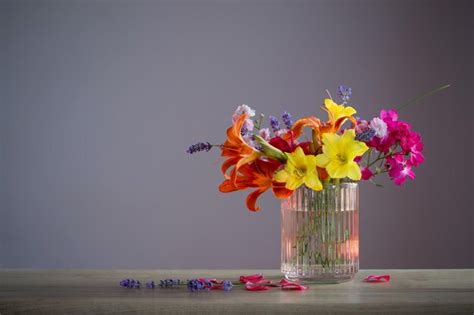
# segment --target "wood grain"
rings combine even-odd
[[[0,273],[0,315],[24,313],[42,314],[139,313],[244,313],[248,314],[261,313],[275,314],[284,313],[310,313],[314,314],[349,313],[388,313],[392,314],[403,313],[459,313],[472,314],[474,297],[474,270],[366,270],[359,272],[353,281],[341,284],[321,285],[309,284],[310,290],[295,292],[282,291],[278,289],[262,292],[248,292],[237,286],[230,292],[217,291],[192,293],[182,289],[144,289],[136,290],[121,288],[118,284],[119,280],[125,278],[135,278],[140,280],[174,278],[214,277],[236,281],[240,275],[261,272],[271,278],[278,279],[282,276],[277,270],[10,270],[2,269]],[[361,282],[365,275],[387,273],[392,274],[392,282],[372,284]]]

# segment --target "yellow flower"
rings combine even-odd
[[[351,129],[345,131],[342,136],[329,133],[323,134],[323,153],[316,156],[316,162],[317,166],[325,168],[330,177],[335,178],[343,178],[348,177],[353,180],[360,180],[361,176],[360,166],[354,161],[354,157],[361,156],[369,149],[365,143],[355,140],[355,131]]]
[[[329,115],[329,120],[332,122],[336,122],[339,118],[344,117],[349,117],[356,113],[356,111],[353,107],[349,106],[339,105],[332,100],[330,99],[325,99],[324,102],[327,111]]]
[[[322,185],[319,179],[316,167],[316,157],[313,155],[306,155],[301,147],[299,147],[292,153],[285,153],[288,158],[284,168],[274,174],[274,180],[278,182],[285,183],[285,189],[294,190],[303,184],[314,190],[322,190]]]

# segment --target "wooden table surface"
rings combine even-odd
[[[185,288],[161,289],[128,289],[120,287],[117,283],[124,278],[135,278],[141,281],[174,278],[186,279],[200,277],[214,277],[235,281],[240,275],[261,272],[271,279],[278,279],[282,276],[277,270],[75,270],[34,270],[2,269],[0,273],[0,315],[21,313],[50,314],[130,313],[201,313],[205,312],[218,313],[311,313],[315,314],[342,313],[430,313],[458,313],[473,314],[474,288],[474,270],[364,270],[359,272],[354,280],[341,284],[311,285],[308,291],[283,291],[277,288],[261,292],[249,292],[240,287],[234,287],[233,291],[188,292]],[[393,279],[388,283],[365,283],[361,280],[368,274],[381,274],[390,273]]]

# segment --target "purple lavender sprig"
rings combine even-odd
[[[368,142],[372,140],[374,138],[375,134],[375,130],[374,130],[370,128],[367,129],[361,133],[357,134],[355,138],[356,140],[364,142]]]
[[[343,104],[346,104],[350,98],[352,94],[352,90],[351,88],[346,86],[340,85],[338,89],[338,94],[339,96],[343,102]]]
[[[186,152],[189,154],[193,154],[197,152],[206,151],[206,152],[210,151],[213,146],[208,142],[201,142],[194,144],[189,147]]]
[[[192,279],[185,282],[181,280],[177,279],[168,279],[160,280],[158,286],[161,288],[171,288],[177,286],[185,285],[191,292],[204,291],[208,291],[212,289],[220,289],[226,291],[230,291],[234,286],[230,280],[224,280],[221,282],[215,282],[211,279],[200,278],[198,279]],[[130,289],[140,289],[141,285],[140,281],[135,279],[127,279],[120,280],[120,286]],[[145,287],[148,289],[155,289],[158,285],[152,280],[150,280],[145,283]]]
[[[277,118],[273,116],[269,116],[269,120],[271,128],[272,128],[273,132],[276,132],[280,130],[280,124]]]
[[[135,288],[138,289],[140,288],[141,284],[139,280],[131,279],[124,279],[120,281],[120,286],[125,287],[131,289]]]
[[[188,280],[187,284],[187,288],[192,292],[207,290],[211,289],[210,288],[205,282],[198,279],[191,279],[193,280]]]
[[[167,279],[163,280],[160,280],[160,284],[158,285],[162,288],[165,288],[172,287],[176,285],[180,285],[181,284],[181,280],[177,279]]]
[[[229,280],[224,280],[222,284],[222,287],[224,291],[230,291],[232,289],[233,285],[231,281]]]
[[[291,114],[286,111],[284,111],[282,115],[282,119],[286,126],[289,131],[292,128],[293,124],[292,118]]]

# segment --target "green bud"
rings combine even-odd
[[[286,154],[280,150],[270,144],[262,138],[259,136],[255,135],[254,138],[257,143],[259,143],[262,148],[263,153],[269,157],[273,158],[283,163],[286,162],[287,158]]]

